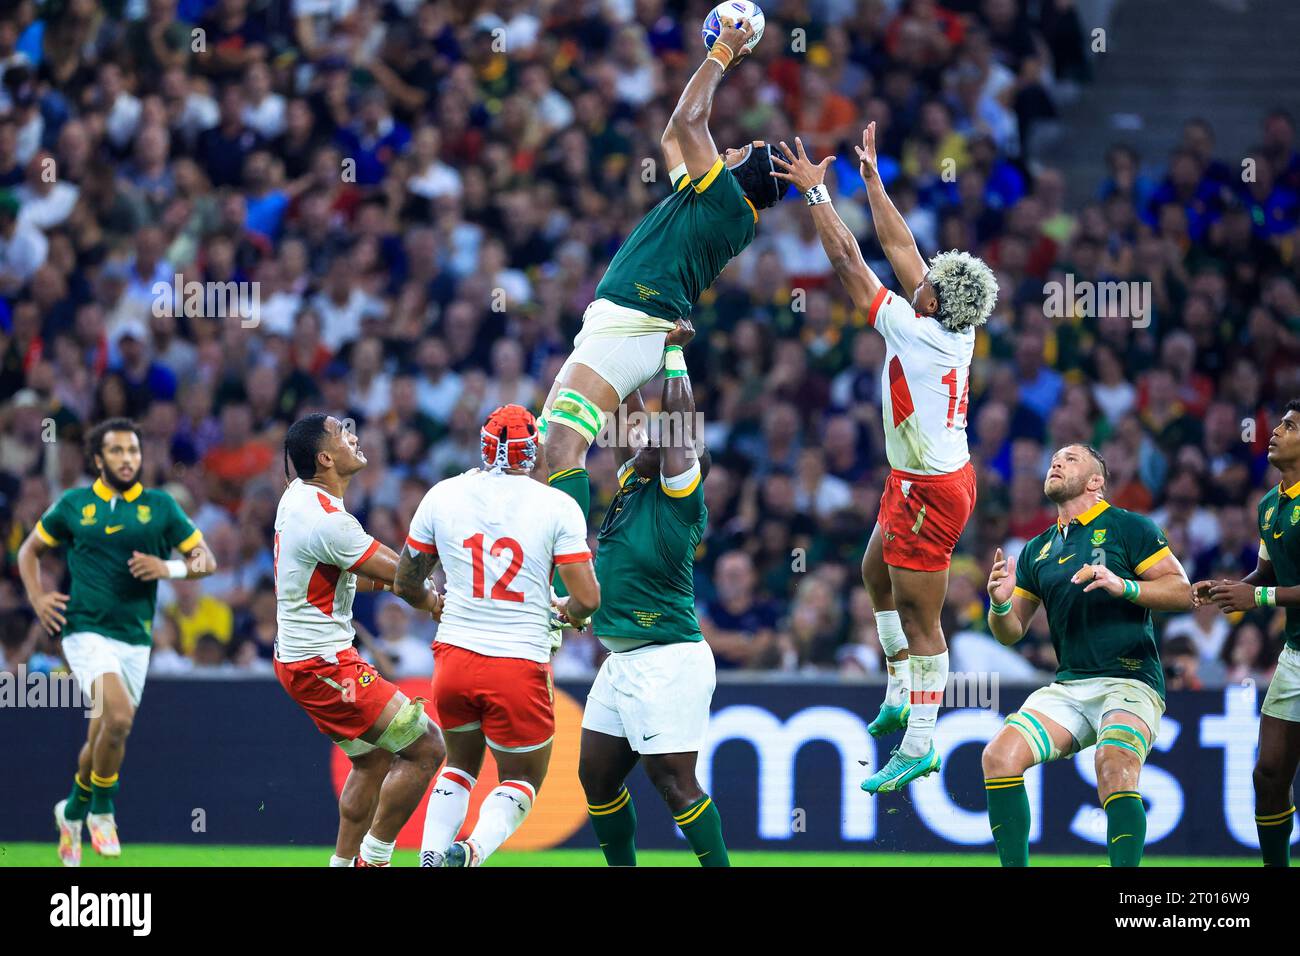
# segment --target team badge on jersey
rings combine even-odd
[[[1291,525],[1294,526],[1300,521],[1300,506],[1298,506],[1292,510],[1290,521]]]
[[[1045,543],[1037,556],[1035,560],[1043,560],[1048,556],[1051,546],[1051,540]]]
[[[366,670],[362,670],[358,679],[358,683],[363,687],[369,686],[374,680],[376,676],[374,672]]]
[[[1095,529],[1092,534],[1091,543],[1094,546],[1099,546],[1103,544],[1106,538],[1106,529],[1102,528],[1100,529]]]
[[[83,506],[82,510],[81,525],[85,526],[94,525],[96,521],[96,507],[94,503]]]
[[[149,506],[145,505],[140,505],[137,509],[137,518],[140,524],[146,524],[150,522],[151,518],[151,510]]]

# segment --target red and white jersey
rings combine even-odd
[[[918,474],[946,474],[958,471],[970,460],[966,429],[970,368],[975,342],[974,328],[958,333],[949,331],[933,318],[918,315],[907,300],[882,287],[874,298],[867,320],[883,335],[887,349],[882,375],[882,405],[887,458],[892,469]]]
[[[281,496],[275,520],[275,583],[278,630],[275,653],[277,661],[291,663],[319,656],[334,662],[337,653],[353,645],[352,608],[356,590],[355,570],[381,546],[344,507],[343,500],[296,478]]]
[[[437,483],[425,496],[413,517],[406,545],[414,551],[437,555],[446,575],[445,602],[435,641],[456,645],[487,656],[518,658],[544,663],[550,660],[551,579],[555,565],[591,561],[585,518],[576,502],[563,492],[525,476],[476,469]]]

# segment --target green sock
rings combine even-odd
[[[89,813],[96,814],[110,814],[115,812],[114,797],[119,788],[119,774],[114,773],[111,777],[103,778],[93,772],[91,776],[92,790],[89,805]]]
[[[730,867],[729,857],[723,838],[721,817],[715,803],[706,794],[679,813],[674,815],[674,819],[682,831],[700,863],[704,867]]]
[[[591,490],[589,472],[584,468],[570,468],[558,471],[549,476],[548,484],[564,492],[577,502],[585,519],[590,515]],[[568,594],[557,569],[553,576],[553,586],[557,594],[562,597]]]
[[[1023,776],[986,778],[985,782],[987,806],[990,825],[1002,867],[1028,867],[1030,821],[1030,807]]]
[[[1146,812],[1140,794],[1133,791],[1118,791],[1106,798],[1103,805],[1107,815],[1107,840],[1110,865],[1114,867],[1135,867],[1140,865],[1144,846],[1146,830]]]
[[[1295,806],[1281,813],[1256,815],[1256,824],[1263,864],[1267,867],[1289,867],[1289,856],[1291,836],[1294,824]]]
[[[74,783],[66,802],[64,812],[65,820],[81,820],[85,818],[91,799],[91,789],[82,782],[78,773],[74,775]]]
[[[613,866],[636,866],[635,836],[637,823],[636,812],[628,790],[624,787],[613,801],[600,805],[588,805],[589,816],[608,865]]]

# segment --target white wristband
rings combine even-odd
[[[804,193],[808,206],[824,203],[829,203],[831,200],[828,192],[823,184],[817,184]]]
[[[180,559],[173,559],[165,562],[169,578],[174,579],[182,579],[188,577],[188,567],[185,561]]]

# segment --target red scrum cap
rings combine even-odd
[[[499,407],[490,414],[481,431],[481,456],[485,467],[496,469],[508,468],[530,470],[535,466],[538,441],[538,431],[534,415],[522,406],[512,404]]]

